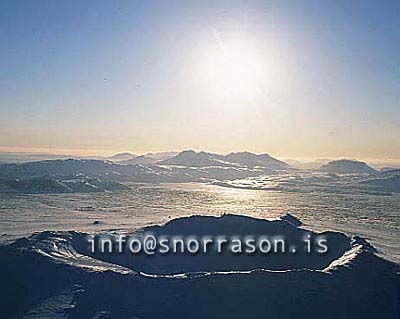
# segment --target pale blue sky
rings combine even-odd
[[[53,149],[79,150],[95,154],[126,150],[136,152],[186,149],[190,148],[221,152],[246,149],[257,152],[268,152],[281,157],[334,157],[389,158],[400,157],[400,1],[84,1],[0,1],[0,150]]]

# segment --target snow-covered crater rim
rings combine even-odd
[[[212,256],[206,255],[192,257],[187,255],[169,256],[152,256],[125,254],[93,254],[87,250],[88,246],[86,241],[88,234],[73,231],[65,232],[53,232],[49,231],[35,234],[27,238],[21,239],[10,245],[16,249],[34,252],[42,257],[48,258],[53,262],[80,268],[87,271],[98,272],[110,271],[126,275],[138,275],[147,278],[196,278],[201,276],[222,275],[242,275],[258,273],[318,272],[325,273],[332,273],[341,268],[350,267],[355,264],[355,260],[364,252],[373,255],[375,250],[365,239],[358,237],[350,238],[342,233],[334,232],[314,233],[300,228],[301,222],[292,215],[286,215],[281,220],[271,221],[238,215],[225,215],[220,217],[210,216],[194,216],[175,219],[161,226],[153,226],[138,230],[134,233],[149,231],[159,234],[166,234],[193,233],[200,235],[207,231],[211,233],[223,232],[228,233],[247,232],[254,233],[263,232],[279,234],[283,233],[293,240],[297,240],[307,232],[315,236],[323,234],[331,240],[330,254],[324,256],[299,254],[295,257],[282,255],[272,256],[246,256],[242,257],[232,256]]]

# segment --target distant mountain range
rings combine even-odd
[[[248,152],[241,152],[231,153],[227,155],[223,155],[201,151],[202,152],[196,152],[192,150],[187,150],[179,153],[174,152],[156,153],[149,153],[139,156],[129,153],[120,153],[108,158],[108,160],[122,164],[135,164],[148,165],[152,164],[161,165],[169,165],[189,167],[262,167],[277,170],[287,170],[292,168],[286,163],[274,158],[267,154],[256,154]]]
[[[317,185],[320,189],[342,178],[343,174],[353,174],[363,177],[352,180],[351,184],[357,185],[357,189],[373,190],[380,193],[385,192],[400,192],[399,170],[391,170],[377,171],[363,162],[352,160],[346,160],[332,161],[314,170],[298,170],[293,168],[285,162],[272,157],[267,154],[256,154],[248,152],[238,152],[225,155],[189,150],[178,153],[146,154],[139,156],[129,153],[116,154],[113,158],[115,162],[110,160],[78,159],[62,159],[39,161],[24,163],[9,163],[0,165],[0,193],[10,192],[31,193],[93,192],[98,191],[124,190],[129,188],[129,183],[172,183],[201,182],[212,183],[216,185],[235,185],[224,182],[231,181],[252,179],[254,184],[245,187],[264,189],[279,189],[282,185],[286,187],[295,187],[299,191],[308,189]],[[276,176],[276,180],[263,187],[263,180],[267,176]],[[300,174],[307,172],[308,176],[304,177]],[[253,178],[261,178],[259,183]]]
[[[163,160],[178,154],[178,152],[170,152],[148,153],[140,156],[129,152],[124,152],[116,154],[112,156],[107,157],[101,156],[76,156],[69,154],[55,154],[39,153],[17,152],[0,152],[0,163],[25,163],[29,162],[50,160],[65,159],[73,159],[88,160],[93,159],[97,160],[110,161],[117,163],[132,160],[132,159],[145,156],[146,157],[151,157],[154,161]]]
[[[25,163],[8,163],[0,165],[0,192],[40,193],[79,192],[88,192],[126,189],[126,186],[120,183],[133,182],[149,183],[158,182],[204,182],[216,180],[226,180],[251,177],[270,173],[275,170],[291,170],[290,166],[265,154],[259,155],[246,152],[221,155],[203,152],[185,151],[177,154],[173,152],[150,154],[139,156],[129,153],[116,154],[107,160],[77,159],[59,159],[29,162]]]

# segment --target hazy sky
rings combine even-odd
[[[191,149],[225,152],[236,150],[267,152],[280,157],[325,157],[400,158],[400,1],[147,1],[2,1],[0,8],[0,150],[51,149],[77,150],[94,154],[127,151],[137,152]]]

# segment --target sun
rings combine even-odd
[[[263,60],[255,47],[243,40],[237,40],[225,41],[219,40],[215,46],[207,50],[205,65],[203,72],[205,72],[207,84],[212,92],[220,96],[229,97],[241,101],[249,100],[253,98],[260,92],[261,88],[263,65]]]

